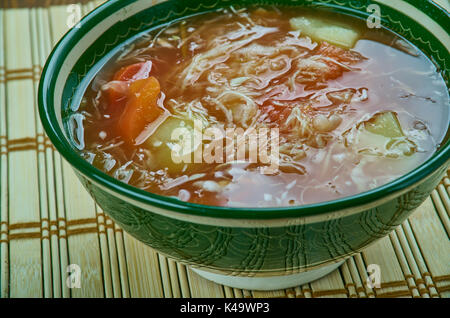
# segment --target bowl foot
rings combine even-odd
[[[218,274],[196,268],[192,268],[192,270],[204,278],[219,284],[235,288],[251,290],[274,290],[290,288],[305,284],[325,276],[338,268],[344,261],[325,266],[317,269],[295,274],[275,276],[259,277],[247,277],[237,276]]]

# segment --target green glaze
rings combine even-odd
[[[93,184],[86,178],[80,176],[81,181],[97,202],[117,224],[136,238],[168,256],[188,264],[200,265],[211,270],[247,274],[258,272],[279,274],[284,272],[293,273],[325,264],[332,260],[337,261],[362,249],[376,240],[385,236],[408,217],[412,211],[426,199],[445,174],[445,167],[435,172],[422,183],[403,195],[386,202],[380,201],[378,206],[341,218],[314,223],[283,226],[254,228],[250,227],[231,227],[197,224],[178,220],[153,213],[112,196]]]
[[[123,45],[143,32],[176,19],[225,6],[243,7],[250,4],[263,4],[285,6],[327,7],[339,12],[366,18],[369,14],[365,8],[374,1],[335,0],[323,1],[307,0],[239,1],[235,0],[169,1],[143,9],[130,17],[121,19],[129,13],[128,5],[150,1],[136,1],[112,0],[101,6],[81,21],[80,27],[69,31],[56,47],[49,58],[43,72],[39,88],[39,110],[45,130],[57,149],[74,168],[83,184],[100,206],[128,233],[159,251],[180,261],[220,272],[247,275],[267,275],[299,272],[340,260],[364,248],[369,244],[386,235],[395,227],[403,222],[425,199],[437,185],[445,173],[450,161],[450,145],[448,140],[431,159],[410,173],[382,187],[350,197],[323,203],[294,207],[272,208],[233,208],[215,207],[192,204],[146,192],[122,183],[91,166],[79,156],[65,136],[62,117],[75,109],[83,89],[103,63]],[[383,25],[408,39],[432,59],[440,68],[447,84],[450,61],[449,53],[441,42],[413,19],[390,7],[380,4]],[[427,1],[403,1],[425,12],[428,16],[445,29],[448,24],[448,13]],[[92,44],[78,54],[73,50],[86,40],[89,32],[105,19],[115,19],[113,25],[94,39]],[[64,82],[57,79],[67,65],[72,65]]]

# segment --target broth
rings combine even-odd
[[[223,206],[260,207],[299,205],[336,199],[370,190],[398,178],[424,162],[436,151],[446,135],[449,121],[449,94],[444,81],[434,65],[425,55],[403,39],[384,29],[369,29],[358,19],[324,11],[275,8],[253,8],[237,10],[231,7],[185,19],[150,32],[125,49],[98,73],[87,90],[79,108],[68,120],[69,133],[83,157],[98,168],[120,180],[150,192],[200,204]],[[233,129],[245,137],[256,131],[267,132],[267,141],[258,145],[257,149],[266,148],[270,162],[251,159],[252,143],[226,133],[227,129]],[[225,133],[220,137],[198,139],[210,127]],[[174,162],[174,150],[182,158],[190,158],[192,162]],[[173,139],[176,128],[185,133],[183,138]],[[204,151],[217,160],[208,163]],[[244,143],[242,157],[235,150]],[[221,142],[223,147],[213,148],[214,140]],[[274,171],[263,170],[276,163]]]

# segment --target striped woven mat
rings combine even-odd
[[[235,289],[218,285],[201,278],[187,267],[163,256],[129,236],[113,223],[93,201],[81,185],[70,167],[54,149],[44,134],[37,114],[36,95],[40,72],[52,47],[67,29],[67,22],[73,12],[87,13],[103,1],[84,2],[75,7],[64,1],[4,1],[0,11],[0,185],[1,192],[0,237],[0,297],[270,297],[450,297],[450,245],[449,241],[450,179],[448,175],[411,217],[388,236],[350,259],[338,270],[315,282],[291,289],[267,292]],[[366,283],[368,264],[378,264],[381,271],[381,288],[370,289]],[[69,264],[78,264],[81,276],[81,288],[69,288],[67,282],[75,268]],[[32,3],[40,5],[31,8]]]

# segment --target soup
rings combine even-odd
[[[117,179],[149,192],[195,203],[218,206],[261,207],[300,205],[342,198],[372,189],[398,178],[426,161],[437,149],[446,136],[449,120],[449,95],[445,82],[432,62],[407,41],[385,29],[370,29],[360,19],[320,10],[269,8],[237,9],[230,7],[171,23],[143,35],[104,66],[90,84],[77,111],[67,118],[69,133],[74,144],[87,161]]]

